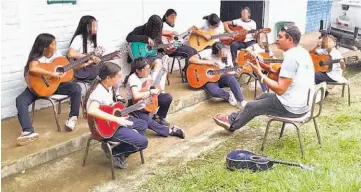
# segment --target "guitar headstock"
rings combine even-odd
[[[175,47],[179,47],[183,45],[184,44],[180,41],[175,41],[171,44]]]
[[[309,165],[306,165],[300,164],[300,168],[304,170],[311,171],[315,170],[313,169],[315,168]]]
[[[98,56],[99,57],[103,55],[105,51],[105,48],[101,46],[97,46],[94,51],[94,55]]]
[[[354,64],[355,63],[361,62],[360,61],[358,57],[359,56],[350,56],[352,57],[347,57],[345,61],[345,63],[349,64],[352,63]]]

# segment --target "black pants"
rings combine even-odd
[[[24,132],[26,131],[29,132],[35,131],[34,130],[28,109],[28,106],[34,102],[38,97],[38,96],[33,93],[27,88],[16,98],[16,105],[18,112],[18,118],[22,128]],[[66,83],[61,83],[58,88],[54,94],[67,95],[70,97],[71,107],[70,114],[69,112],[69,117],[76,116],[80,115],[79,114],[79,110],[81,101],[81,88],[77,83],[71,82],[64,82]]]
[[[262,93],[253,101],[248,102],[243,110],[239,112],[235,112],[231,114],[228,118],[231,125],[230,131],[231,130],[233,131],[239,129],[245,125],[255,117],[261,115],[271,115],[284,117],[295,118],[305,115],[305,113],[301,114],[294,114],[286,110],[282,104],[277,98],[275,93]]]
[[[327,73],[323,72],[316,72],[315,75],[315,83],[318,84],[324,82],[337,82],[335,81],[328,76]]]
[[[189,63],[189,58],[196,54],[197,54],[197,50],[196,50],[193,48],[187,45],[182,45],[182,46],[177,48],[173,53],[172,53],[168,55],[172,57],[177,56],[181,56],[185,58],[185,65],[184,70],[188,67]],[[181,70],[180,68],[179,70]]]

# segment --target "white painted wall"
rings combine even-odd
[[[277,22],[284,21],[288,21],[295,22],[295,23],[299,28],[302,34],[306,33],[305,32],[306,23],[307,5],[307,0],[270,0],[265,2],[265,16],[264,20],[265,24],[265,27],[268,27],[272,29],[272,32],[268,35],[270,44],[275,42],[275,25]]]
[[[176,28],[183,32],[195,22],[199,22],[203,16],[213,12],[219,14],[220,10],[220,0],[201,1],[179,0],[115,0],[78,0],[77,5],[67,4],[61,4],[47,5],[46,0],[1,0],[2,7],[1,14],[2,21],[1,26],[2,33],[1,38],[1,46],[2,50],[1,63],[1,119],[16,115],[15,99],[26,87],[23,77],[23,68],[25,64],[32,45],[37,35],[44,32],[50,33],[56,36],[58,43],[58,49],[64,54],[66,53],[72,36],[76,28],[80,18],[84,15],[93,15],[99,21],[98,44],[104,46],[109,53],[121,45],[125,43],[125,37],[134,27],[144,24],[150,15],[155,14],[162,16],[168,8],[172,8],[176,10],[178,14]],[[129,67],[125,62],[125,58],[117,61],[125,69],[123,73],[128,73]],[[42,107],[47,104],[36,105]]]

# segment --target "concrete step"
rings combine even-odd
[[[202,152],[213,148],[226,139],[234,134],[229,134],[215,124],[212,118],[217,112],[224,113],[229,113],[238,109],[229,105],[227,102],[211,99],[180,111],[169,116],[169,120],[185,129],[186,137],[184,140],[173,137],[163,138],[156,136],[154,132],[147,130],[147,137],[149,140],[149,147],[144,151],[145,159],[145,164],[141,166],[139,153],[132,154],[128,160],[129,167],[124,170],[116,169],[116,179],[114,182],[120,185],[126,184],[125,179],[134,180],[132,181],[145,179],[144,175],[150,171],[158,169],[160,164],[164,163],[171,159],[175,160],[179,156],[193,158],[197,156]],[[3,191],[86,191],[96,186],[104,184],[111,181],[110,164],[109,160],[105,157],[104,153],[101,149],[99,143],[94,141],[89,153],[86,166],[81,166],[84,153],[84,149],[48,162],[44,164],[14,175],[2,179],[2,187]],[[124,191],[119,189],[114,191]]]
[[[12,118],[2,121],[2,134],[1,132],[2,143],[1,147],[2,151],[2,164],[1,177],[3,178],[52,160],[81,149],[85,146],[86,141],[89,134],[88,126],[86,120],[80,117],[76,129],[72,132],[66,132],[64,128],[62,132],[57,132],[55,123],[53,113],[51,108],[46,108],[35,112],[34,122],[34,126],[39,135],[39,140],[31,144],[24,146],[17,146],[16,139],[20,134],[21,128],[17,118]],[[201,89],[196,90],[189,88],[188,84],[181,83],[179,72],[175,71],[170,77],[171,85],[166,87],[167,91],[173,95],[173,101],[170,110],[170,114],[194,105],[209,98],[205,91]],[[65,102],[62,106],[62,112],[59,116],[59,122],[63,128],[69,112],[69,104]]]

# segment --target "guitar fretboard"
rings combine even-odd
[[[238,67],[223,68],[225,69],[214,70],[209,72],[211,75],[222,74],[226,72],[235,71],[239,69],[244,69],[241,67],[236,66]]]
[[[264,59],[264,63],[282,63],[283,61],[283,59]]]
[[[77,61],[70,62],[70,64],[69,64],[65,66],[64,65],[64,70],[65,72],[75,67],[80,64],[84,63],[89,60],[90,57],[96,53],[93,52],[91,53],[86,56],[76,60]]]
[[[116,115],[120,117],[122,116],[129,113],[133,112],[139,109],[141,106],[142,105],[144,104],[144,101],[142,101],[140,102],[135,104],[130,106],[131,107],[128,107],[124,109],[120,112],[121,113]]]

